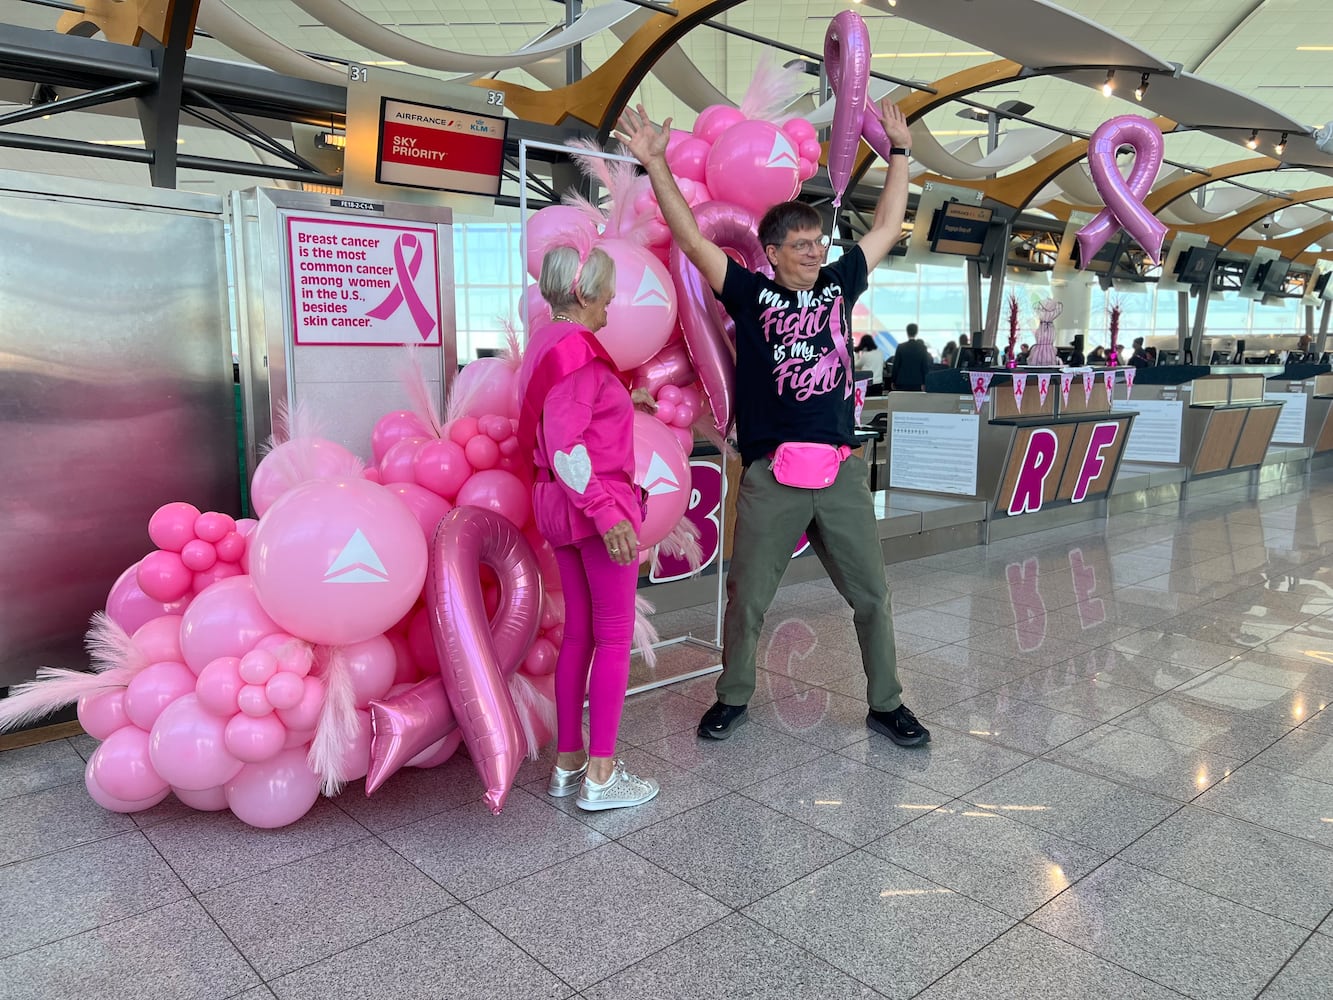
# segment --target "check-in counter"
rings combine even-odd
[[[1271,442],[1283,404],[1265,399],[1266,379],[1274,370],[1269,366],[1213,366],[1208,374],[1180,388],[1190,396],[1183,415],[1181,454],[1191,479],[1222,473],[1252,469],[1261,465]]]
[[[1274,446],[1304,447],[1314,454],[1333,451],[1333,421],[1329,420],[1333,408],[1333,375],[1326,370],[1327,366],[1319,366],[1318,370],[1311,372],[1289,369],[1278,375],[1270,376],[1266,382],[1265,396],[1268,401],[1284,404],[1273,438]]]

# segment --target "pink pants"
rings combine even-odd
[[[634,604],[638,565],[621,566],[612,562],[600,535],[554,549],[565,600],[564,632],[555,673],[559,752],[576,752],[583,749],[582,715],[585,692],[589,704],[590,730],[588,753],[596,757],[613,757],[628,680],[634,621]]]

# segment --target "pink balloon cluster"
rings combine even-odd
[[[197,507],[185,502],[163,504],[151,517],[148,527],[149,538],[159,547],[136,564],[134,580],[139,590],[151,600],[168,605],[200,592],[216,581],[245,572],[246,537],[256,524],[251,520],[238,522],[227,514],[215,512],[201,513]],[[120,599],[129,599],[125,592]]]

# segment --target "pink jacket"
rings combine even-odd
[[[641,511],[634,479],[633,410],[630,394],[616,373],[605,362],[595,361],[568,374],[551,387],[544,401],[534,456],[537,473],[532,495],[536,527],[553,546],[568,545],[591,536],[601,535],[621,521],[629,519],[637,534],[641,524]],[[579,327],[564,323],[550,323],[536,332],[525,353],[519,377],[520,396],[526,396],[534,370],[546,352]]]

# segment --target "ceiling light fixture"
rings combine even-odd
[[[346,134],[337,132],[325,132],[319,134],[316,138],[316,143],[327,148],[345,150],[346,146]]]
[[[1281,135],[1280,140],[1274,147],[1274,154],[1280,157],[1285,154],[1288,138],[1288,133],[1284,131]]]
[[[1134,92],[1135,101],[1141,102],[1149,86],[1149,73],[1143,72],[1139,85]]]
[[[1101,88],[1104,96],[1109,98],[1113,94],[1115,85],[1114,82],[1115,70],[1110,68],[1107,72],[1105,81]]]
[[[1258,131],[1259,130],[1255,129],[1251,131],[1251,136],[1246,140],[1245,145],[1249,150],[1256,150],[1259,144]]]

